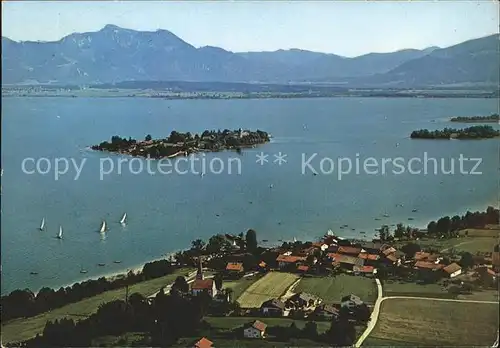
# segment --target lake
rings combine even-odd
[[[403,223],[423,227],[432,219],[498,204],[498,139],[473,141],[413,140],[407,138],[412,130],[423,128],[465,127],[469,125],[446,122],[452,116],[488,115],[498,111],[496,99],[341,98],[323,99],[193,100],[174,100],[122,98],[2,98],[2,209],[1,220],[2,242],[2,295],[18,288],[29,288],[37,292],[42,286],[58,287],[86,277],[108,274],[134,267],[170,252],[190,246],[190,242],[197,238],[207,239],[217,233],[241,233],[251,228],[257,231],[258,239],[271,241],[316,238],[331,229],[340,235],[352,237],[370,236],[383,224]],[[114,163],[124,157],[91,151],[87,147],[117,135],[143,139],[148,132],[155,138],[168,136],[172,130],[198,132],[208,129],[240,129],[261,129],[272,134],[273,142],[237,153],[228,151],[203,155],[204,160],[227,164],[229,160],[240,161],[242,172],[194,174],[131,173],[125,164],[121,173],[108,174],[100,181],[100,161],[109,156]],[[339,157],[351,158],[353,163],[372,157],[380,162],[385,158],[423,158],[425,152],[428,157],[445,158],[449,170],[451,159],[455,159],[456,174],[409,174],[393,174],[390,164],[386,173],[349,173],[339,179],[337,168],[331,169]],[[72,159],[77,163],[86,160],[76,181],[74,168],[55,181],[53,171],[46,174],[25,174],[21,167],[25,158]],[[482,158],[481,175],[460,174],[458,160],[461,154],[468,158]],[[315,155],[310,165],[319,173],[314,176],[309,167],[302,171],[302,155],[306,160]],[[98,232],[102,219],[107,221],[109,229],[104,240]],[[255,162],[260,152],[269,155],[263,165]],[[118,222],[125,211],[128,215],[128,224],[123,228]],[[64,230],[64,240],[55,239],[60,225]],[[280,151],[286,161],[279,165],[275,160]],[[45,231],[37,230],[43,217],[46,221]],[[472,170],[473,164],[464,164],[467,171]],[[80,274],[82,267],[89,273]]]

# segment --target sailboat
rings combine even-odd
[[[103,220],[100,230],[100,233],[102,233],[106,232],[106,222]]]
[[[120,223],[123,225],[127,224],[126,223],[126,219],[127,215],[125,212],[120,221]]]
[[[45,223],[45,219],[43,218],[41,222],[40,228],[39,226],[40,231],[43,231],[44,229]]]
[[[60,226],[59,232],[57,236],[56,237],[56,238],[61,239],[63,239],[63,233],[62,226]]]

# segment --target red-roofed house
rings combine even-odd
[[[194,343],[193,348],[212,348],[213,346],[213,342],[204,337]]]
[[[231,263],[227,263],[226,270],[227,271],[239,272],[243,272],[244,270],[243,265],[242,263],[230,262]]]
[[[297,270],[301,272],[305,273],[309,271],[309,266],[303,265],[299,265],[298,267],[297,265]]]
[[[299,256],[285,255],[282,254],[277,257],[276,261],[277,261],[279,266],[281,269],[287,267],[295,266],[297,262],[304,261],[307,259],[304,257]]]
[[[265,334],[265,329],[266,331],[267,326],[266,324],[258,320],[248,324],[247,325],[244,329],[244,337],[247,338],[264,338]]]
[[[375,270],[376,269],[372,266],[355,266],[354,265],[353,270],[355,273],[359,273],[365,275],[373,275]]]
[[[217,294],[217,290],[213,279],[197,279],[192,283],[191,290],[192,294],[195,296],[203,292],[207,292],[212,298]]]
[[[359,258],[372,261],[376,261],[380,259],[380,256],[376,254],[370,254],[365,252],[361,252],[358,256]]]
[[[337,253],[342,254],[351,255],[355,256],[359,255],[362,249],[360,248],[348,246],[340,246],[337,251]]]

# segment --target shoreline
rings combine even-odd
[[[167,253],[160,257],[152,258],[138,264],[115,271],[93,276],[75,279],[74,281],[58,286],[43,286],[35,292],[32,290],[35,296],[41,288],[48,287],[57,290],[62,287],[71,287],[76,284],[90,280],[96,280],[102,277],[111,280],[124,276],[130,271],[137,273],[141,272],[146,263],[167,259],[174,255],[178,252],[186,250],[181,248]],[[497,209],[500,208],[499,202],[491,202],[473,207],[464,208],[447,215],[446,212],[428,219],[423,218],[415,221],[413,225],[406,222],[400,222],[405,226],[409,225],[421,229],[427,229],[427,224],[433,221],[437,221],[440,217],[449,216],[451,217],[455,215],[463,216],[468,211],[474,212],[479,211],[485,211],[488,206],[491,206]],[[293,236],[278,240],[270,239],[266,242],[259,241],[260,245],[266,248],[270,248],[280,246],[285,242],[293,242]],[[346,239],[362,241],[370,241],[374,237],[374,233],[370,232],[370,235],[362,236],[340,236]],[[319,235],[315,237],[310,237],[318,239],[323,235]],[[10,292],[1,295],[6,297]]]

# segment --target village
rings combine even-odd
[[[473,345],[494,346],[498,343],[498,291],[500,267],[498,210],[490,207],[486,212],[468,213],[461,217],[445,217],[429,223],[427,231],[398,224],[393,231],[385,224],[371,240],[358,240],[345,238],[330,230],[315,240],[301,241],[295,239],[271,245],[251,229],[239,234],[215,234],[206,241],[199,239],[192,241],[190,248],[165,258],[147,263],[139,273],[131,272],[113,280],[99,279],[36,295],[34,305],[48,308],[40,313],[17,314],[19,299],[15,292],[2,300],[3,315],[11,315],[1,329],[4,342],[27,347],[44,345],[69,346],[76,343],[99,347],[120,346],[226,347],[353,346],[392,346],[423,345],[434,346]],[[82,289],[87,289],[88,296],[82,297]],[[67,302],[52,306],[55,300]],[[24,290],[25,297],[29,299],[30,291]]]
[[[369,242],[353,241],[340,237],[329,231],[318,241],[294,241],[275,248],[263,248],[258,256],[242,253],[245,242],[241,236],[225,235],[227,246],[222,253],[198,258],[198,272],[190,288],[193,296],[205,291],[212,299],[215,305],[234,300],[238,305],[225,312],[225,328],[214,333],[213,337],[202,337],[194,346],[199,348],[217,346],[217,338],[275,340],[276,326],[284,325],[285,321],[280,323],[276,318],[299,320],[307,323],[314,322],[317,333],[311,335],[313,339],[319,335],[323,324],[346,322],[352,327],[352,337],[345,337],[345,343],[359,347],[374,328],[382,300],[394,297],[394,301],[401,297],[440,299],[447,305],[460,306],[450,301],[463,301],[468,305],[474,302],[488,304],[494,311],[498,311],[498,279],[500,271],[500,262],[497,236],[499,231],[497,226],[488,226],[483,230],[462,231],[450,240],[428,238],[387,242],[375,241]],[[476,252],[460,251],[460,244],[480,247]],[[214,309],[214,315],[206,318],[208,322],[218,324],[220,312]],[[203,258],[211,275],[205,278],[201,264]],[[449,247],[438,250],[434,247],[436,243]],[[383,285],[386,289],[387,298],[382,297]],[[494,329],[493,336],[486,339],[494,342],[496,333]],[[491,324],[495,325],[495,317],[490,318]],[[220,263],[220,259],[229,260],[224,264]],[[479,294],[486,295],[483,302]],[[245,290],[240,289],[242,283],[246,286]],[[234,326],[228,325],[234,319]]]

